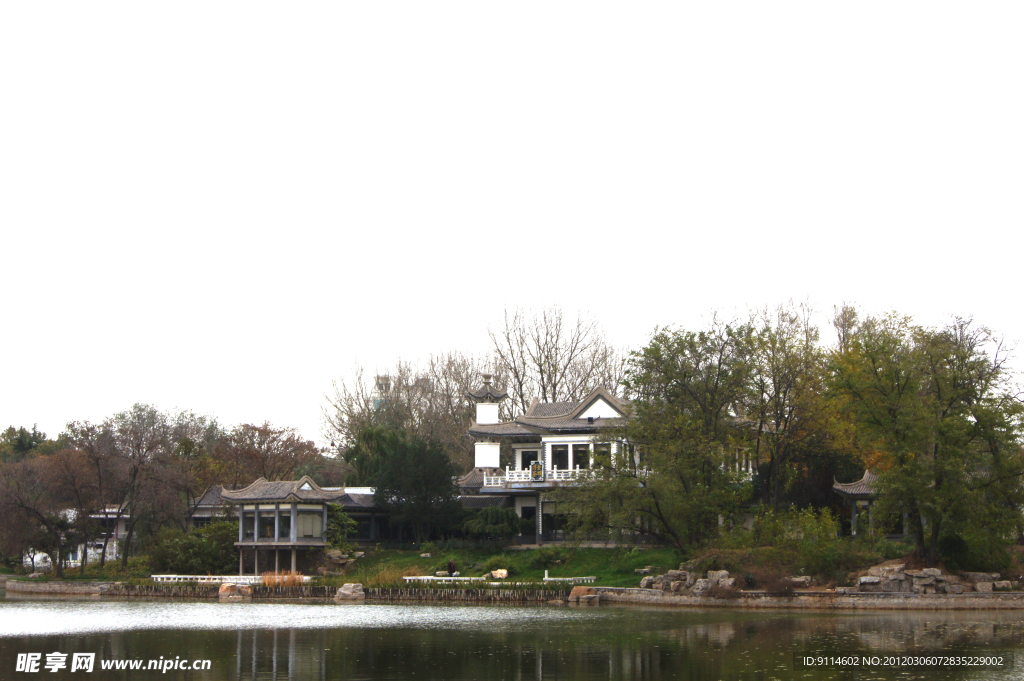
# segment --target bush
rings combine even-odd
[[[507,570],[510,577],[518,573],[518,571],[512,563],[508,556],[503,554],[490,557],[485,561],[482,567],[484,572],[490,572],[494,570],[501,569]]]
[[[480,510],[470,516],[463,524],[462,530],[475,539],[487,539],[495,541],[506,540],[519,533],[520,521],[513,508],[486,507]]]
[[[237,567],[237,554],[234,546],[238,533],[237,525],[229,522],[216,522],[192,531],[187,534],[175,529],[166,528],[157,533],[150,542],[148,558],[153,570],[160,572],[201,575],[208,574],[231,574]]]
[[[545,547],[533,551],[530,560],[530,566],[535,569],[544,569],[561,564],[570,558],[569,552],[560,547]]]

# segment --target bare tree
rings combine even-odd
[[[440,443],[458,468],[465,470],[473,466],[473,447],[465,432],[474,419],[474,406],[466,394],[476,387],[481,373],[493,373],[493,366],[487,361],[457,352],[450,352],[431,356],[423,367],[400,360],[371,381],[362,367],[357,367],[351,380],[336,382],[325,413],[325,435],[334,441],[338,451],[345,452],[354,445],[359,433],[371,427],[383,427],[399,430]],[[360,479],[357,470],[354,479]]]
[[[547,403],[578,400],[597,387],[602,386],[615,393],[620,393],[625,367],[624,356],[608,344],[596,321],[589,317],[579,316],[573,321],[567,320],[560,307],[550,307],[531,314],[518,308],[511,312],[505,311],[503,327],[488,330],[496,357],[497,373],[504,378],[505,389],[512,399],[511,411],[524,413],[535,398]]]
[[[320,455],[313,441],[303,439],[295,428],[276,428],[266,422],[260,426],[244,424],[234,429],[220,452],[221,457],[231,464],[235,473],[235,484],[250,482],[258,476],[271,481],[287,479],[296,469],[313,461]]]

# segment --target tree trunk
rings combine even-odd
[[[930,545],[928,549],[927,564],[928,567],[933,567],[937,564],[938,558],[938,542],[941,524],[941,519],[936,519],[933,523],[931,530]]]

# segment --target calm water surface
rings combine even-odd
[[[490,607],[234,603],[6,598],[0,601],[0,680],[25,678],[110,679],[349,679],[356,680],[427,679],[459,680],[524,679],[1024,679],[1024,612],[853,614],[676,610],[617,607]],[[808,668],[795,663],[803,655],[855,655],[858,659],[889,654],[930,654],[938,651],[957,654],[1012,657],[1020,665],[1002,669],[863,666]],[[161,659],[210,659],[210,671],[101,671],[101,660]],[[32,674],[15,672],[18,653],[68,653],[68,670]],[[96,671],[70,673],[71,653],[96,653]]]

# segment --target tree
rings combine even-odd
[[[595,320],[579,315],[575,321],[568,321],[560,307],[551,307],[532,314],[518,308],[510,313],[506,309],[502,328],[488,330],[496,357],[496,374],[499,378],[498,385],[507,391],[511,399],[510,408],[518,414],[525,413],[535,397],[542,402],[577,401],[600,385],[617,394],[621,391],[625,363],[620,356],[606,341]],[[506,418],[514,417],[514,413],[506,413]]]
[[[577,530],[587,533],[603,527],[629,534],[645,531],[680,549],[716,534],[719,516],[731,512],[744,494],[736,473],[726,465],[742,442],[746,432],[731,412],[749,386],[750,327],[722,323],[716,319],[709,330],[699,332],[658,330],[646,347],[631,356],[625,383],[627,394],[633,401],[635,416],[620,433],[619,455],[610,450],[595,452],[594,475],[563,491],[563,498],[574,511]]]
[[[400,431],[382,429],[361,438],[365,445],[373,451],[367,455],[375,462],[368,482],[375,486],[374,503],[388,511],[392,522],[398,524],[400,537],[403,528],[409,528],[417,542],[421,542],[433,533],[439,533],[456,525],[461,515],[454,478],[456,471],[448,456],[439,443]]]
[[[46,433],[40,432],[34,424],[31,431],[23,427],[15,428],[11,426],[0,434],[0,462],[17,461],[23,460],[41,453],[51,453],[63,446],[63,442],[46,439]]]
[[[364,369],[357,367],[351,380],[335,382],[333,395],[325,412],[327,434],[334,442],[346,461],[350,461],[349,449],[355,445],[360,433],[369,428],[379,427],[398,430],[441,443],[459,469],[465,470],[473,466],[473,447],[465,432],[474,417],[474,404],[466,395],[475,388],[480,373],[489,373],[493,370],[488,363],[456,351],[431,356],[424,366],[416,366],[400,360],[384,374],[377,375],[371,384]],[[352,480],[365,485],[365,480],[356,469]]]
[[[989,330],[959,317],[940,329],[923,328],[896,314],[880,318],[867,318],[855,331],[847,351],[837,353],[833,364],[837,389],[847,396],[862,437],[875,452],[874,461],[879,470],[879,510],[883,513],[908,514],[918,553],[932,566],[940,557],[940,545],[944,537],[974,536],[980,550],[1004,544],[1019,532],[1024,460],[1021,450],[1021,405],[1010,379],[1006,351]]]
[[[476,539],[485,539],[497,542],[503,542],[520,533],[520,520],[514,509],[491,506],[479,510],[464,521],[462,528],[465,533]]]
[[[315,461],[320,455],[313,441],[303,439],[295,428],[276,428],[266,422],[260,426],[244,424],[235,428],[218,454],[232,466],[235,484],[250,482],[257,477],[262,477],[270,481],[289,479],[297,468]]]

